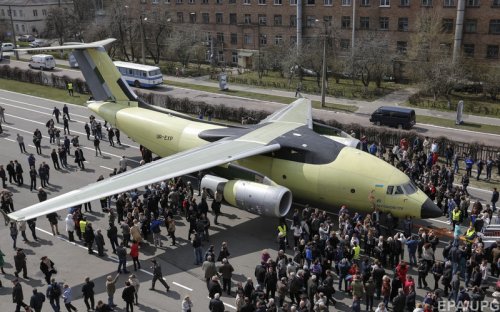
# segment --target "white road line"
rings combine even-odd
[[[425,125],[425,126],[437,128],[442,129],[453,130],[465,132],[476,134],[482,134],[491,136],[495,136],[500,137],[500,135],[491,133],[474,131],[463,129],[453,128],[440,126],[429,124],[421,123],[417,123],[417,125]]]
[[[4,138],[4,139],[12,142],[17,142],[15,140],[8,138]]]
[[[44,98],[36,96],[30,95],[25,94],[2,89],[0,92],[4,92],[14,94],[19,96],[19,95],[37,99],[44,101],[52,102],[54,103],[65,104],[69,106],[79,107],[80,108],[85,106],[69,103],[55,100]],[[9,98],[8,100],[10,100]]]
[[[52,114],[53,108],[49,108],[42,106],[37,105],[19,101],[13,100],[11,100],[3,98],[5,100],[21,104],[30,106],[41,109],[49,110],[50,112],[51,113],[42,112],[40,111],[27,108],[18,106],[19,105],[9,104],[4,102],[0,102],[1,103],[6,106],[10,106],[19,109],[31,111],[46,115],[52,116]],[[73,113],[69,116],[71,117],[76,116],[81,118],[88,119],[89,117],[90,116],[85,116],[78,114]],[[75,120],[71,120],[81,123],[86,123],[81,121]]]
[[[193,291],[194,290],[190,288],[180,284],[176,282],[172,282],[172,284],[176,285],[189,291]]]
[[[115,170],[114,169],[104,166],[98,166],[104,169],[106,169],[111,171]]]

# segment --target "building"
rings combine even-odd
[[[67,8],[72,8],[73,2],[72,0],[0,0],[0,20],[4,20],[8,24],[13,26],[16,35],[26,35],[24,34],[37,35],[43,32],[46,25],[46,21],[50,8],[57,6],[61,6]],[[12,29],[8,30],[11,34]]]

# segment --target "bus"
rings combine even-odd
[[[114,63],[124,79],[126,80],[128,84],[132,86],[137,87],[149,88],[154,87],[163,83],[163,77],[159,67],[119,61],[115,61]]]

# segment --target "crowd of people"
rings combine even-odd
[[[244,283],[232,283],[234,272],[239,270],[232,263],[228,244],[223,242],[217,255],[215,245],[203,250],[204,242],[210,242],[210,211],[214,214],[213,221],[217,225],[222,201],[220,192],[211,197],[205,189],[194,189],[190,182],[180,178],[146,186],[142,192],[136,189],[100,199],[100,208],[105,214],[107,229],[102,231],[87,221],[86,214],[92,212],[91,202],[71,208],[63,223],[69,242],[80,240],[92,255],[97,248],[97,256],[104,256],[104,245],[108,245],[118,258],[117,275],[106,277],[107,300],[95,303],[93,282],[87,276],[81,290],[87,310],[110,311],[116,306],[113,299],[119,274],[128,274],[122,295],[126,311],[132,311],[137,303],[139,284],[136,276],[128,271],[126,261],[130,256],[135,271],[140,270],[139,249],[147,243],[160,248],[170,240],[172,245],[177,245],[175,220],[184,219],[188,229],[188,241],[192,244],[195,266],[201,266],[210,299],[208,310],[212,312],[225,311],[222,295],[232,296],[237,311],[326,311],[347,296],[352,298],[352,305],[343,308],[359,312],[364,304],[366,311],[422,312],[439,311],[441,302],[448,300],[461,307],[459,311],[475,310],[493,285],[488,276],[498,277],[500,270],[500,241],[486,247],[478,234],[490,223],[500,223],[496,209],[499,194],[495,188],[490,204],[475,202],[470,210],[470,198],[463,178],[458,188],[454,183],[460,164],[455,164],[456,155],[447,147],[445,153],[446,165],[439,164],[437,157],[440,153],[437,143],[418,139],[410,143],[405,139],[388,151],[380,144],[370,144],[362,138],[362,149],[392,163],[408,175],[442,210],[449,219],[453,235],[440,255],[436,255],[442,236],[432,229],[420,228],[415,231],[412,218],[398,220],[389,213],[382,213],[375,207],[366,215],[349,211],[348,207],[342,207],[337,218],[323,211],[306,206],[303,210],[295,209],[291,222],[281,218],[276,231],[279,252],[263,250],[253,273]],[[45,256],[40,261],[40,271],[44,274],[47,287],[45,294],[35,289],[29,303],[25,303],[18,275],[21,271],[27,280],[26,254],[16,244],[18,232],[28,241],[25,231],[27,225],[36,241],[35,219],[24,222],[10,223],[10,234],[13,240],[15,271],[13,298],[17,312],[22,307],[39,311],[46,298],[55,311],[59,311],[61,298],[68,311],[77,311],[72,304],[73,294],[70,285],[61,285],[53,276],[58,274],[54,262]],[[42,162],[39,170],[31,174],[37,163],[31,153],[28,158],[32,188],[37,189],[40,202],[48,199],[43,185],[49,185],[50,167]],[[102,140],[102,128],[92,115],[85,127],[88,140],[92,134],[97,157],[101,153],[98,140]],[[9,163],[3,179],[4,187],[8,176],[10,183],[23,184],[21,164],[16,160]],[[152,259],[153,278],[150,290],[155,290],[155,282],[160,281],[168,292],[170,287],[164,279],[159,261]],[[14,211],[13,193],[3,190],[1,207],[4,214]],[[55,144],[65,157],[70,154],[71,141],[66,145],[67,136],[60,142],[53,130]],[[56,213],[46,215],[54,235],[60,235],[59,226],[61,219]],[[53,148],[54,157],[54,169],[68,165]],[[181,302],[181,311],[190,311],[194,304],[187,295]],[[114,137],[120,145],[119,132],[108,127],[107,135],[111,146]],[[141,146],[143,163],[152,161],[151,152]],[[113,175],[127,170],[127,162],[123,157]],[[21,152],[26,153],[23,136],[17,135]],[[75,160],[83,170],[83,151],[78,157],[75,151]],[[486,179],[491,178],[492,164],[487,160]],[[465,158],[466,177],[473,173]],[[36,176],[43,180],[42,187],[36,188]],[[425,289],[425,297],[417,296],[417,289]],[[38,128],[33,139],[41,138]],[[59,115],[54,108],[54,115],[59,124]],[[493,301],[494,307],[498,310],[498,302]],[[477,178],[482,176],[478,166]],[[416,282],[410,273],[417,274]],[[433,276],[433,284],[426,278]],[[77,151],[82,149],[73,142]],[[399,223],[403,231],[396,230]],[[461,225],[467,229],[463,234]],[[63,118],[70,118],[65,112]]]

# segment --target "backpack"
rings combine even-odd
[[[53,298],[57,298],[61,296],[61,290],[59,285],[55,284],[53,284],[51,290],[51,297]]]

